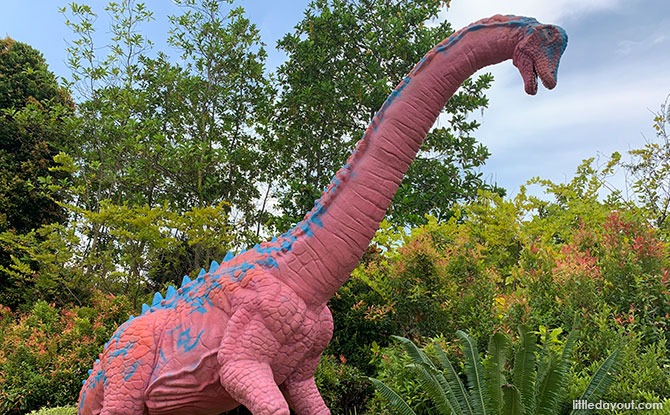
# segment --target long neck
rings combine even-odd
[[[508,21],[480,21],[447,38],[429,52],[391,94],[373,120],[345,166],[338,171],[328,188],[312,209],[298,225],[279,239],[291,239],[290,251],[275,256],[280,278],[310,304],[324,304],[348,278],[369,245],[409,166],[415,157],[426,135],[448,100],[465,80],[481,68],[511,58],[515,47],[520,38],[519,25]]]

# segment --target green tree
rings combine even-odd
[[[293,32],[278,41],[278,47],[287,53],[289,59],[276,70],[281,92],[275,115],[276,137],[271,149],[276,155],[276,181],[272,182],[282,215],[276,219],[277,228],[282,229],[297,221],[308,210],[335,171],[341,166],[368,123],[391,91],[430,48],[452,32],[449,22],[427,25],[447,1],[314,0]],[[391,220],[398,225],[424,223],[424,213],[431,212],[435,217],[448,218],[453,202],[471,198],[484,183],[475,169],[487,159],[488,151],[470,136],[478,125],[466,119],[467,113],[487,106],[483,93],[492,80],[491,75],[482,75],[475,81],[468,81],[447,107],[450,126],[436,129],[429,135],[419,156],[412,166],[389,212]]]
[[[257,29],[231,1],[179,1],[182,14],[170,17],[169,43],[182,53],[178,64],[163,52],[153,53],[153,44],[142,32],[142,26],[154,18],[143,2],[126,0],[107,4],[112,31],[105,48],[97,46],[102,36],[95,31],[97,15],[89,5],[72,4],[62,10],[75,37],[69,48],[73,85],[82,100],[76,119],[71,126],[75,139],[68,151],[75,176],[73,188],[77,196],[72,208],[79,235],[84,235],[83,262],[87,275],[106,291],[135,293],[132,298],[137,300],[148,283],[154,288],[197,269],[213,259],[220,260],[228,249],[255,241],[262,212],[256,207],[263,166],[259,143],[274,92],[265,73],[265,54]]]
[[[44,225],[64,222],[67,216],[66,212],[59,203],[67,196],[59,191],[57,184],[67,178],[62,172],[52,174],[50,170],[55,166],[53,158],[62,147],[67,135],[64,125],[72,113],[73,103],[67,90],[59,85],[54,74],[50,71],[41,53],[28,45],[9,38],[0,40],[0,166],[0,231],[14,235],[26,234]],[[0,273],[3,277],[0,283],[0,303],[15,307],[25,299],[31,297],[28,293],[33,285],[29,278],[21,278],[7,270],[13,264],[16,245],[4,242],[0,244]],[[36,263],[30,263],[29,268],[35,271],[40,265]]]
[[[240,218],[237,222],[241,233],[255,228],[259,213],[254,203],[259,196],[258,186],[263,178],[265,168],[259,144],[269,116],[274,92],[265,70],[266,52],[260,38],[259,29],[246,17],[243,7],[233,7],[233,0],[176,0],[177,4],[185,11],[182,15],[171,17],[172,27],[168,42],[182,52],[181,57],[186,63],[184,70],[189,74],[186,83],[172,99],[185,102],[187,113],[173,113],[169,123],[170,127],[177,129],[172,136],[179,139],[170,150],[174,151],[171,164],[162,167],[164,172],[182,182],[192,184],[183,189],[178,199],[190,206],[209,206],[225,200],[230,206],[229,213]]]
[[[56,203],[62,196],[49,191],[43,178],[49,175],[49,168],[55,165],[52,159],[63,144],[65,133],[62,122],[70,115],[73,106],[68,92],[58,84],[55,76],[49,69],[41,53],[26,44],[7,38],[0,40],[0,161],[3,167],[0,173],[0,230],[12,230],[18,232],[27,232],[43,224],[64,221],[65,211]]]
[[[656,140],[648,140],[642,148],[628,151],[632,159],[628,162],[619,162],[631,176],[631,185],[639,204],[646,212],[655,225],[664,235],[666,239],[670,236],[670,222],[668,218],[670,214],[670,95],[660,107],[659,111],[654,114],[654,127],[656,134]],[[619,155],[615,154],[613,159],[620,161]]]

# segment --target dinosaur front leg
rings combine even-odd
[[[283,384],[282,388],[291,408],[298,414],[303,415],[330,415],[330,411],[325,404],[317,388],[314,378],[314,373],[323,352],[332,338],[333,330],[333,320],[330,310],[325,306],[311,335],[312,339],[312,347],[301,363]]]
[[[221,347],[217,355],[220,366],[220,380],[223,387],[234,400],[243,405],[255,415],[290,415],[289,407],[275,380],[270,364],[277,352],[279,345],[274,335],[265,325],[261,318],[255,313],[242,309],[235,313],[230,319],[227,331],[222,340]]]
[[[305,380],[298,377],[291,377],[281,386],[289,403],[294,412],[301,415],[330,415],[330,411],[323,400],[317,388],[313,375],[308,376]]]
[[[225,363],[222,367],[220,374],[222,384],[231,397],[251,411],[253,415],[290,415],[288,404],[274,380],[270,366],[254,360],[233,360]]]

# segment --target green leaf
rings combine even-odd
[[[502,387],[503,404],[501,410],[495,413],[503,415],[524,415],[526,414],[519,390],[513,385],[507,384]]]
[[[490,403],[489,410],[493,413],[497,413],[501,410],[503,403],[503,386],[507,383],[504,374],[504,369],[511,346],[511,341],[509,337],[503,333],[499,332],[490,337],[487,359],[483,362],[488,390],[487,394]]]
[[[438,346],[436,344],[435,351],[436,355],[445,372],[444,376],[449,385],[449,390],[452,390],[452,395],[448,395],[452,408],[460,408],[460,411],[454,411],[455,413],[469,415],[474,414],[474,410],[470,401],[468,392],[456,371],[443,350]]]
[[[485,397],[486,389],[484,373],[480,358],[478,352],[477,346],[473,339],[464,332],[460,330],[456,332],[456,336],[460,338],[465,356],[465,370],[470,390],[470,396],[474,415],[482,415],[487,413],[487,405]]]
[[[406,402],[394,391],[385,384],[377,379],[373,378],[369,378],[378,391],[387,401],[391,406],[395,412],[400,415],[417,415]]]
[[[603,362],[592,377],[584,392],[579,399],[581,401],[594,402],[600,399],[607,391],[614,379],[614,373],[617,369],[619,365],[620,354],[620,350],[616,348]],[[585,415],[590,413],[591,411],[587,409],[573,409],[570,415]]]
[[[519,330],[520,339],[518,348],[515,354],[513,373],[513,382],[520,395],[525,408],[530,413],[534,413],[535,403],[535,383],[537,374],[536,369],[536,362],[537,340],[535,335],[529,332],[527,328],[522,326]]]

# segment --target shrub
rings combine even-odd
[[[96,294],[93,299],[91,307],[77,307],[59,310],[44,301],[37,301],[30,312],[19,316],[14,320],[11,315],[5,314],[2,322],[3,334],[0,338],[0,413],[4,415],[22,414],[38,408],[76,403],[81,385],[103,345],[109,338],[120,322],[125,321],[131,310],[129,303],[125,297],[115,297]]]
[[[322,358],[315,374],[315,378],[321,394],[328,407],[333,415],[348,415],[362,413],[368,400],[372,395],[373,391],[370,383],[361,371],[353,366],[346,363],[343,357],[337,358],[331,355],[324,355]]]
[[[29,415],[77,415],[77,408],[74,406],[68,406],[64,407],[44,408],[30,412]]]

